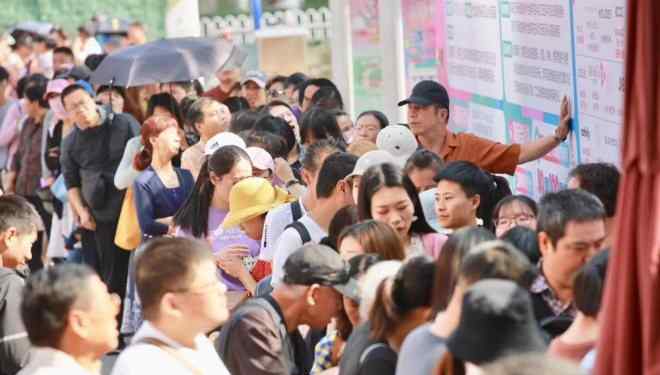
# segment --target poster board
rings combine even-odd
[[[384,110],[384,99],[383,68],[382,64],[383,58],[382,43],[379,26],[379,1],[390,1],[388,0],[349,0],[350,11],[353,75],[354,109],[355,115],[367,110]]]
[[[625,0],[436,0],[434,31],[421,34],[425,38],[435,38],[437,65],[436,78],[447,87],[451,98],[449,127],[454,131],[466,131],[503,143],[525,143],[553,133],[559,122],[559,108],[563,96],[569,96],[573,105],[573,132],[570,138],[540,160],[520,165],[511,181],[514,191],[539,199],[545,192],[558,190],[566,186],[568,171],[579,163],[601,161],[619,164],[623,108],[623,59]],[[426,10],[430,5],[420,0],[402,0],[404,13],[415,14],[414,6],[421,3]],[[420,45],[431,45],[432,41],[427,40],[406,45],[408,56],[415,56]],[[406,72],[411,83],[416,79],[415,63]],[[404,39],[419,25],[404,25]]]

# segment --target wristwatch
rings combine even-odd
[[[567,140],[568,135],[567,135],[564,137],[563,138],[557,135],[557,131],[556,130],[553,136],[555,140],[557,143],[561,143]]]

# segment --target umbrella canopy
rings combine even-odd
[[[628,14],[626,21],[625,113],[623,139],[623,174],[618,201],[615,245],[610,262],[603,307],[601,314],[601,334],[598,346],[596,374],[603,375],[627,374],[660,375],[660,165],[660,55],[657,50],[660,43],[660,10],[657,0],[629,0],[626,7]]]
[[[186,37],[182,38],[162,39],[141,45],[124,48],[107,56],[91,76],[91,82],[95,84],[107,84],[111,82],[116,86],[127,87],[138,86],[156,83],[163,83],[181,81],[188,81],[202,77],[210,76],[227,64],[239,66],[243,63],[247,54],[231,43],[224,40],[212,38]]]
[[[53,24],[47,22],[37,21],[26,21],[18,23],[12,27],[10,32],[13,37],[16,32],[27,32],[35,35],[48,36],[53,28]]]

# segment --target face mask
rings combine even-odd
[[[55,117],[59,120],[64,120],[68,115],[67,111],[64,108],[63,104],[60,99],[60,97],[50,98],[49,101],[50,108],[53,112]]]

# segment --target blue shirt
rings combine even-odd
[[[155,220],[173,216],[183,204],[192,190],[194,185],[194,180],[191,173],[187,170],[175,168],[178,178],[179,186],[174,188],[166,188],[152,167],[149,167],[139,175],[133,185],[134,189],[135,203],[141,231],[146,236],[159,236],[168,233],[168,226]]]

